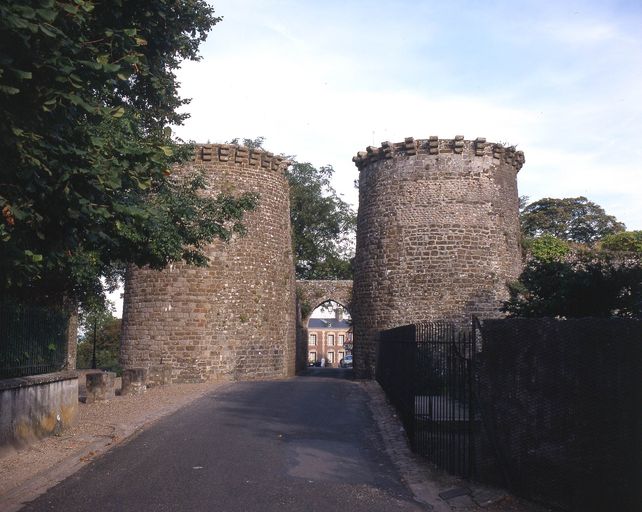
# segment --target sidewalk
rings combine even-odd
[[[400,473],[417,500],[425,505],[427,509],[436,512],[550,512],[548,508],[539,506],[513,496],[501,489],[493,488],[460,479],[432,468],[428,462],[417,456],[410,450],[405,433],[393,407],[389,404],[381,387],[374,381],[361,381],[360,384],[370,396],[370,407],[374,418],[384,439],[386,451],[397,467]]]

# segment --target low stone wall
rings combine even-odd
[[[76,423],[78,415],[78,380],[76,372],[68,371],[4,380],[0,380],[0,449],[11,447],[18,448],[48,435],[57,434]]]

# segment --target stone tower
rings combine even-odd
[[[521,269],[517,186],[516,175],[525,161],[523,153],[479,138],[471,142],[458,135],[454,140],[439,139],[433,136],[426,140],[407,139],[400,143],[383,142],[380,148],[370,147],[353,159],[359,170],[359,204],[353,297],[353,310],[355,370],[363,377],[372,376],[376,361],[376,344],[380,330],[425,320],[445,320],[468,325],[472,314],[497,317],[501,302],[507,298],[506,283],[517,278]]]
[[[259,194],[258,207],[243,218],[248,233],[242,237],[236,236],[228,243],[216,241],[206,250],[211,266],[204,268],[176,265],[165,270],[131,269],[126,280],[124,303],[121,360],[126,368],[138,367],[149,368],[160,364],[171,365],[173,382],[188,382],[212,380],[267,379],[293,375],[295,366],[295,283],[289,215],[289,188],[284,172],[287,165],[282,158],[267,152],[233,145],[205,145],[197,147],[194,162],[185,166],[204,169],[208,183],[207,192],[215,195],[222,191],[233,194],[255,192]]]

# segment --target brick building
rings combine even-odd
[[[308,325],[308,360],[311,364],[324,358],[327,366],[338,367],[341,360],[347,355],[351,355],[352,351],[352,333],[351,324],[347,321],[343,319],[329,318],[310,318]]]

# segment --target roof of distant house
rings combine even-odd
[[[308,324],[308,329],[334,329],[338,330],[343,329],[349,329],[351,326],[351,324],[345,320],[337,320],[333,318],[310,318]]]

